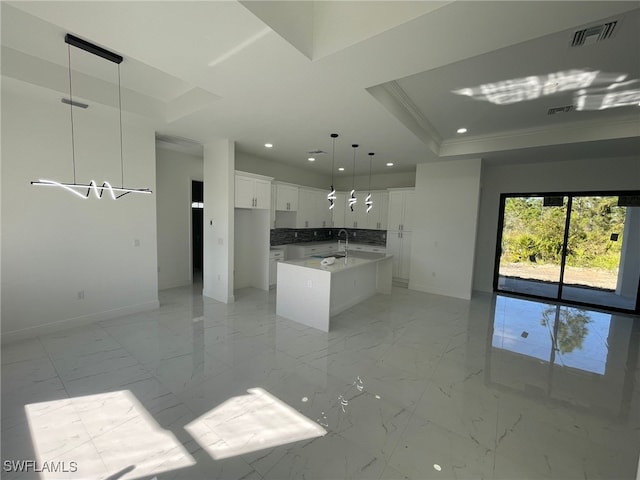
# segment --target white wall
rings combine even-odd
[[[414,187],[416,180],[416,171],[408,172],[391,172],[383,174],[375,174],[371,176],[371,190],[376,190],[392,188]],[[335,184],[335,188],[340,191],[350,191],[354,182],[351,176],[345,175],[341,175],[336,177]],[[368,175],[356,175],[355,180],[356,191],[367,191],[369,186],[369,176]]]
[[[640,156],[631,158],[609,158],[553,162],[521,165],[484,165],[482,177],[482,185],[476,253],[474,281],[473,285],[474,289],[487,292],[492,291],[492,286],[499,211],[499,199],[501,193],[569,192],[607,190],[640,189]]]
[[[2,82],[2,281],[2,341],[31,336],[62,328],[158,307],[157,284],[156,205],[154,195],[128,195],[116,201],[106,198],[81,199],[62,189],[30,186],[30,181],[43,178],[65,182],[73,182],[69,108],[61,103],[59,94],[3,77]],[[118,185],[121,179],[118,119],[118,110],[93,105],[87,110],[74,109],[77,182],[84,183],[94,179],[100,183],[105,180]],[[125,114],[123,118],[125,186],[155,190],[155,148],[154,129]],[[84,291],[84,299],[77,298],[80,291]]]
[[[252,287],[264,290],[269,289],[269,229],[269,210],[259,209],[242,209],[236,208],[234,212],[234,289]]]
[[[236,169],[242,171],[273,177],[275,181],[280,181],[305,186],[328,189],[331,183],[331,176],[317,173],[307,169],[300,168],[283,163],[275,162],[241,152],[236,152]],[[401,172],[391,172],[387,173],[372,175],[371,182],[371,190],[377,190],[391,188],[414,187],[416,175],[415,171]],[[336,190],[346,191],[351,190],[353,181],[352,176],[344,172],[336,172],[334,179]],[[357,190],[368,189],[369,179],[368,175],[356,175],[355,179]]]
[[[204,242],[203,275],[203,294],[224,303],[234,303],[233,291],[234,245],[235,161],[235,149],[234,142],[227,139],[210,140],[204,147]]]
[[[241,152],[237,152],[235,162],[236,170],[248,172],[272,177],[277,181],[287,182],[300,185],[321,188],[328,188],[331,180],[330,176],[321,174],[305,169],[278,162],[275,162]]]
[[[471,298],[477,220],[480,191],[481,159],[470,160],[448,161],[417,165],[416,177],[414,217],[409,288],[431,293],[467,299]]]
[[[191,189],[193,180],[203,181],[203,156],[197,156],[161,148],[156,148],[157,189],[156,193],[157,217],[158,281],[158,288],[163,289],[192,284],[192,264]]]

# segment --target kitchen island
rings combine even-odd
[[[330,327],[330,318],[378,293],[390,294],[392,283],[392,257],[379,254],[360,252],[352,255],[350,251],[347,262],[344,258],[337,258],[333,264],[326,266],[321,264],[322,258],[315,257],[293,260],[278,263],[277,280],[276,313],[285,318],[328,332]]]

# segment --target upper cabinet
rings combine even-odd
[[[379,230],[385,230],[387,226],[388,192],[375,191],[371,193],[372,206],[371,210],[367,213],[366,199],[369,192],[362,192],[356,193],[356,197],[357,201],[353,210],[348,206],[350,194],[346,192],[344,202],[346,203],[344,208],[345,214],[344,226],[347,228],[353,228]]]
[[[300,187],[298,190],[298,208],[296,216],[296,228],[314,228],[316,220],[315,215],[316,211],[314,207],[316,199],[313,190]]]
[[[362,223],[362,225],[367,225],[359,228],[366,228],[376,230],[387,230],[388,202],[388,192],[371,192],[372,209],[366,214],[366,203],[363,203],[364,210],[366,218],[366,223]],[[365,196],[364,202],[366,202],[366,194]]]
[[[387,230],[396,231],[413,231],[413,215],[414,189],[391,189],[389,193],[388,222]]]
[[[276,205],[275,209],[279,211],[298,211],[298,204],[299,188],[298,186],[283,184],[276,184]]]
[[[328,190],[316,192],[317,197],[316,211],[317,227],[323,228],[327,228],[332,227],[332,211],[330,208],[330,204],[327,198]]]
[[[262,209],[269,209],[271,200],[271,179],[267,177],[236,171],[235,176],[235,208]]]
[[[296,217],[296,228],[331,228],[332,218],[331,210],[329,210],[329,203],[326,197],[328,193],[325,191],[300,187],[298,190],[298,207]]]
[[[332,214],[332,221],[331,226],[335,228],[345,228],[345,216],[346,202],[347,194],[343,192],[336,192],[336,198],[334,201],[334,208],[331,210]]]

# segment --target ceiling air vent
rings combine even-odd
[[[573,111],[574,107],[573,105],[565,105],[567,106],[552,107],[548,109],[547,114],[548,115],[554,115],[557,113],[568,113],[572,111]]]
[[[577,47],[602,41],[612,37],[618,21],[614,20],[600,25],[594,26],[584,29],[575,32],[571,43],[571,47]]]
[[[308,154],[313,155],[325,155],[328,153],[324,151],[319,149],[315,149],[317,150],[312,150],[307,152]]]

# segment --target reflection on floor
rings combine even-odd
[[[8,345],[2,347],[2,478],[48,478],[269,479],[528,478],[635,478],[638,465],[640,421],[639,317],[607,314],[487,294],[477,294],[470,302],[395,288],[392,295],[378,295],[335,317],[330,334],[316,331],[275,316],[275,294],[249,289],[236,292],[236,304],[226,305],[202,297],[198,286],[161,291],[161,309]],[[76,472],[17,473],[4,462],[27,459],[68,468],[75,462]]]
[[[608,290],[570,285],[563,285],[563,299],[574,302],[579,302],[606,307],[613,307],[632,311],[635,307],[635,299],[621,296],[612,291]],[[498,283],[500,291],[533,295],[555,299],[558,292],[558,283],[529,279],[499,276]]]

